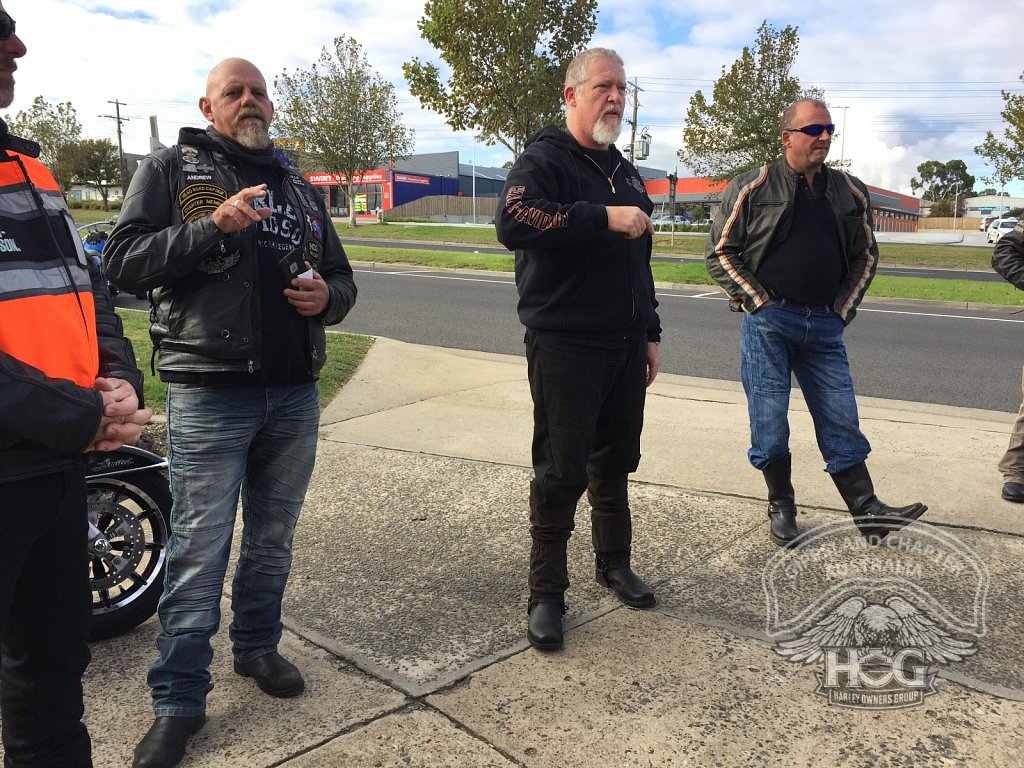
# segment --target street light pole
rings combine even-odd
[[[957,229],[957,219],[958,199],[958,195],[961,182],[957,181],[954,188],[953,209],[953,227],[954,233]]]
[[[476,198],[476,181],[475,162],[476,152],[477,136],[474,134],[473,141],[472,174],[472,209],[473,223],[477,225]]]

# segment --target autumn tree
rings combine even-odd
[[[918,165],[917,170],[920,177],[913,177],[910,181],[911,190],[917,195],[920,189],[922,199],[940,205],[931,207],[930,216],[953,216],[953,200],[957,201],[956,215],[963,215],[962,200],[973,194],[975,177],[968,173],[966,164],[961,160],[951,160],[945,163],[933,160],[929,160]]]
[[[676,154],[697,175],[719,180],[728,180],[742,172],[779,159],[783,156],[780,119],[785,108],[800,98],[824,98],[819,89],[803,90],[798,79],[789,74],[798,53],[797,28],[788,25],[779,32],[765,21],[760,25],[754,47],[744,47],[739,59],[727,70],[723,65],[721,77],[714,83],[711,103],[700,89],[690,99],[683,135],[683,147]]]
[[[451,74],[443,83],[440,66],[414,58],[402,66],[412,94],[418,97],[423,105],[443,115],[453,130],[479,132],[486,145],[502,144],[518,157],[528,137],[546,124],[564,124],[562,95],[565,71],[572,58],[586,47],[596,29],[597,0],[523,0],[513,3],[502,0],[427,0],[419,27],[423,38],[435,47]]]
[[[77,118],[77,113],[71,102],[63,102],[52,105],[45,101],[42,96],[36,96],[29,109],[20,111],[13,116],[3,115],[11,133],[37,142],[41,147],[40,159],[50,170],[61,189],[66,192],[72,183],[72,179],[68,169],[69,149],[80,141],[82,128]]]
[[[110,188],[120,188],[120,154],[117,146],[107,139],[84,139],[67,148],[67,169],[73,183],[79,183],[95,188],[101,195],[104,212],[109,210],[108,200]]]
[[[1006,91],[1001,91],[1004,105],[1001,115],[1006,124],[1002,139],[997,138],[991,131],[987,132],[984,142],[975,148],[975,153],[984,158],[993,167],[993,174],[985,179],[988,183],[995,183],[1001,188],[1011,181],[1024,178],[1024,94],[1012,94]],[[1024,73],[1019,77],[1024,82]]]
[[[334,39],[334,51],[323,48],[319,59],[307,70],[285,71],[273,81],[278,100],[274,124],[276,133],[300,145],[301,155],[312,160],[322,169],[343,174],[347,177],[350,224],[356,225],[356,192],[360,185],[352,183],[365,171],[381,167],[391,160],[408,157],[413,147],[413,132],[403,126],[393,85],[371,69],[359,43],[353,37],[341,36]]]

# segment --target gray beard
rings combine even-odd
[[[270,143],[268,128],[262,121],[256,121],[251,118],[246,118],[241,124],[238,129],[235,137],[235,141],[245,148],[252,150],[257,150],[266,149]]]
[[[614,127],[609,126],[604,123],[602,115],[595,124],[592,133],[592,137],[596,144],[610,145],[616,142],[620,135],[621,131],[621,117],[616,123]]]
[[[0,86],[0,107],[6,108],[10,106],[14,99],[14,87],[13,84],[7,85]]]

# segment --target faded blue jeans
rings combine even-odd
[[[843,336],[844,322],[830,307],[806,307],[779,299],[743,317],[740,336],[741,376],[747,398],[751,433],[751,446],[747,457],[758,471],[789,454],[789,431],[788,413],[792,374],[796,377],[813,421],[818,446],[826,463],[826,471],[833,474],[863,462],[870,451],[870,445],[860,429],[856,401]]]
[[[162,630],[156,639],[161,656],[150,668],[148,682],[152,690],[155,716],[192,716],[204,712],[206,695],[213,688],[209,668],[213,655],[210,641],[220,625],[220,601],[227,569],[238,502],[241,496],[243,523],[238,559],[231,590],[232,621],[229,631],[235,661],[248,661],[275,650],[282,634],[281,601],[291,566],[293,534],[314,464],[319,417],[317,385],[224,388],[170,383],[167,388],[168,440],[173,507],[165,584],[158,611]]]

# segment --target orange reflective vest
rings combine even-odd
[[[0,351],[43,372],[47,377],[68,379],[83,387],[92,387],[99,367],[95,306],[86,255],[58,186],[48,169],[35,159],[9,151],[0,155]]]

